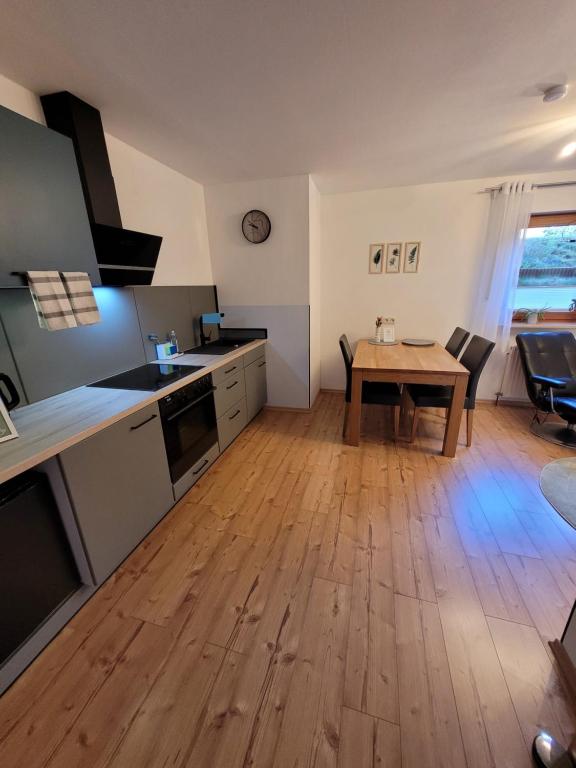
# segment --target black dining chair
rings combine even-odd
[[[398,438],[400,418],[401,389],[396,383],[374,382],[366,382],[362,383],[362,404],[375,404],[393,406],[393,427],[394,437]],[[343,429],[343,435],[346,431],[349,406],[351,399],[352,375],[353,354],[347,337],[344,333],[338,340],[344,361],[346,371],[345,410],[345,415]]]
[[[450,338],[446,344],[445,348],[453,357],[458,358],[466,342],[470,335],[468,331],[460,327],[456,327]]]
[[[475,407],[477,388],[481,374],[494,347],[495,343],[474,334],[459,362],[470,371],[464,405],[467,415],[467,446],[471,446],[473,429],[473,414]],[[413,404],[413,417],[410,436],[410,443],[415,438],[419,417],[419,409],[423,407],[450,408],[452,396],[452,387],[445,385],[415,385],[411,384],[406,387],[407,393]]]

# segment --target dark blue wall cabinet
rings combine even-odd
[[[101,285],[89,223],[72,142],[69,138],[0,106],[0,287],[15,287],[25,285],[21,273],[31,270],[87,271],[94,285]]]

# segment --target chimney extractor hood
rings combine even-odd
[[[103,285],[147,285],[151,284],[162,240],[160,236],[123,229],[113,176],[110,165],[100,113],[97,109],[68,92],[64,91],[40,97],[48,127],[71,138],[73,142],[102,282]]]

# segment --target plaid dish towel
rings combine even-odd
[[[78,326],[95,324],[100,322],[100,315],[88,273],[84,272],[62,272],[62,280],[72,308]]]
[[[71,303],[59,272],[55,271],[28,271],[27,276],[28,284],[37,314],[40,327],[51,331],[77,327],[77,323]]]

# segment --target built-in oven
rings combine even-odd
[[[176,501],[188,490],[219,454],[216,416],[213,392],[215,388],[212,383],[212,378],[209,374],[161,399],[159,405],[168,460]]]

